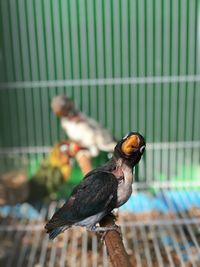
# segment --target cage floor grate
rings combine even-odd
[[[147,209],[140,213],[132,213],[129,211],[120,211],[118,219],[122,229],[124,245],[134,266],[153,266],[187,266],[200,266],[200,207],[196,206],[194,196],[200,197],[199,191],[190,188],[192,194],[189,193],[188,187],[177,189],[167,187],[163,188],[155,187],[155,190],[142,187],[133,192],[133,196],[141,193],[148,197],[161,196],[165,204],[168,208],[168,212],[163,212],[153,209]],[[45,206],[40,209],[40,216],[38,220],[17,219],[12,217],[11,215],[1,219],[0,224],[0,237],[1,241],[0,250],[0,265],[10,267],[15,266],[40,267],[47,266],[54,267],[75,266],[86,267],[111,266],[107,254],[106,248],[101,242],[99,237],[92,233],[82,228],[72,228],[61,235],[54,241],[49,241],[47,236],[44,231],[44,224],[46,219],[52,215],[58,205],[63,203],[52,202],[47,209]],[[179,195],[178,199],[168,198],[175,192]]]

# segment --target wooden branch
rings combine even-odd
[[[129,260],[129,257],[124,247],[121,235],[117,231],[113,230],[111,230],[107,232],[104,238],[107,249],[109,254],[110,260],[113,266],[114,267],[131,267],[131,264]],[[105,227],[115,226],[115,223],[113,215],[107,215],[101,220],[100,225],[100,226]]]
[[[85,175],[92,170],[91,159],[87,154],[81,153],[81,155],[77,156],[76,159],[78,163],[83,174]]]

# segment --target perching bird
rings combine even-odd
[[[51,105],[53,111],[57,116],[61,117],[61,124],[63,129],[70,139],[74,141],[79,143],[81,147],[85,147],[90,155],[88,156],[94,157],[98,155],[100,151],[113,152],[115,145],[116,147],[116,142],[113,137],[108,130],[104,128],[97,122],[93,119],[88,117],[84,114],[76,110],[75,106],[72,100],[65,96],[61,95],[53,98]]]
[[[60,169],[60,171],[64,179],[64,180],[68,180],[69,176],[70,178],[72,164],[71,163],[71,158],[74,158],[76,155],[81,149],[81,147],[76,143],[72,141],[67,140],[63,140],[56,144],[54,146],[50,153],[49,158],[49,162],[52,167]]]
[[[75,187],[66,203],[57,211],[46,225],[45,227],[49,235],[50,239],[54,239],[59,234],[70,227],[75,226],[83,226],[90,230],[97,231],[103,230],[104,231],[109,230],[106,228],[98,227],[96,224],[106,215],[110,213],[113,209],[117,208],[124,204],[129,198],[132,192],[133,174],[133,168],[140,160],[145,148],[145,140],[139,133],[131,132],[120,141],[116,146],[114,150],[114,154],[110,161],[104,165],[93,170],[86,175],[79,185]]]
[[[36,173],[32,177],[29,183],[30,192],[28,200],[32,202],[47,198],[54,198],[56,193],[61,187],[70,177],[72,169],[72,165],[71,158],[74,158],[81,149],[79,145],[72,141],[67,140],[63,140],[55,144],[51,150],[47,158],[44,159]]]

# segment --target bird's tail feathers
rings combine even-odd
[[[48,229],[47,232],[49,235],[49,239],[53,240],[58,235],[63,232],[70,227],[68,226],[61,226],[63,227],[59,227],[52,229]]]
[[[63,219],[59,218],[59,217],[54,215],[47,223],[45,226],[45,229],[49,230],[55,228],[62,227],[60,226],[65,226],[67,223],[67,221]]]
[[[45,226],[45,230],[46,229],[50,239],[53,239],[59,234],[70,227],[70,225],[66,225],[66,221],[58,219],[57,217],[53,217]]]

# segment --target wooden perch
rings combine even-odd
[[[91,159],[87,154],[82,153],[76,157],[76,159],[78,163],[83,174],[85,175],[92,170]]]
[[[104,238],[107,249],[109,254],[110,260],[113,266],[114,267],[131,267],[131,264],[129,260],[129,257],[124,247],[121,235],[120,234],[120,233],[114,230],[111,230],[107,232]],[[100,226],[105,227],[115,226],[115,224],[114,217],[111,215],[107,215],[102,220],[101,219]]]

